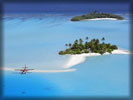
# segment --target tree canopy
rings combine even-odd
[[[119,20],[124,20],[124,18],[118,15],[114,14],[104,13],[96,11],[94,11],[90,13],[85,15],[77,16],[74,17],[70,20],[73,21],[78,21],[86,19],[90,19],[99,18],[115,18]]]
[[[102,42],[101,44],[99,39],[95,39],[95,38],[90,40],[88,43],[88,41],[84,42],[83,41],[80,37],[79,41],[77,40],[75,40],[73,44],[70,43],[65,46],[69,46],[69,48],[68,48],[64,51],[60,51],[59,53],[60,55],[69,54],[74,54],[89,53],[98,53],[103,54],[107,52],[111,53],[112,51],[117,49],[119,48],[115,45],[111,45],[110,43],[106,43]],[[105,40],[104,36],[101,40],[102,41],[106,41]],[[84,39],[88,40],[88,36],[87,38]]]

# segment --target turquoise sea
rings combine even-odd
[[[76,14],[58,14],[54,13],[50,14],[40,14],[20,14],[17,16],[13,16],[5,15],[3,20],[4,36],[3,35],[4,41],[4,67],[13,68],[21,68],[26,64],[30,68],[48,70],[59,70],[64,69],[63,66],[69,58],[69,56],[62,56],[58,55],[58,51],[66,49],[65,43],[72,43],[76,39],[82,38],[83,40],[87,35],[90,39],[95,38],[100,38],[105,37],[105,42],[110,42],[110,43],[118,45],[118,47],[126,50],[130,50],[129,40],[130,32],[130,24],[129,15],[121,14],[126,20],[120,21],[103,20],[97,21],[89,21],[71,22],[70,19]],[[4,71],[3,80],[3,94],[5,97],[28,96],[42,96],[58,97],[69,96],[102,96],[129,96],[129,79],[129,72],[130,62],[129,55],[102,55],[104,56],[93,57],[89,57],[84,61],[86,62],[70,67],[78,70],[73,72],[51,73],[29,73],[25,75],[21,75],[19,72],[11,71]]]

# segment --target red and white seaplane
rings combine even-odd
[[[21,71],[21,74],[25,74],[30,70],[35,70],[33,69],[28,69],[28,66],[27,68],[25,64],[25,68],[24,66],[23,69],[15,69],[15,71]]]

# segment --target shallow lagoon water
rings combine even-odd
[[[66,49],[65,44],[66,43],[72,42],[76,39],[82,38],[83,40],[87,35],[89,39],[96,38],[100,38],[105,37],[105,42],[109,42],[113,44],[117,44],[120,48],[124,49],[129,50],[129,23],[128,16],[123,16],[127,19],[123,21],[89,21],[71,22],[70,20],[72,16],[53,15],[51,16],[45,16],[40,18],[36,17],[27,17],[23,19],[18,17],[11,19],[5,18],[4,21],[4,67],[17,68],[22,68],[26,63],[28,67],[38,69],[64,69],[63,66],[69,58],[68,56],[58,56],[58,51]],[[85,62],[78,65],[71,67],[78,69],[74,72],[54,73],[31,73],[24,75],[15,72],[4,71],[4,86],[3,88],[4,92],[4,96],[129,96],[129,55],[105,55],[107,56],[92,57],[88,57]]]
[[[5,72],[4,81],[4,95],[7,96],[128,96],[129,94],[129,66],[129,57],[126,55],[105,55],[107,56],[92,57],[88,57],[85,62],[76,66],[73,66],[78,70],[74,72],[56,73],[30,73],[26,75],[22,75],[16,72]]]

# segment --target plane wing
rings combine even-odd
[[[28,70],[35,70],[33,69],[25,69]]]
[[[15,69],[15,71],[22,71],[22,69]]]

